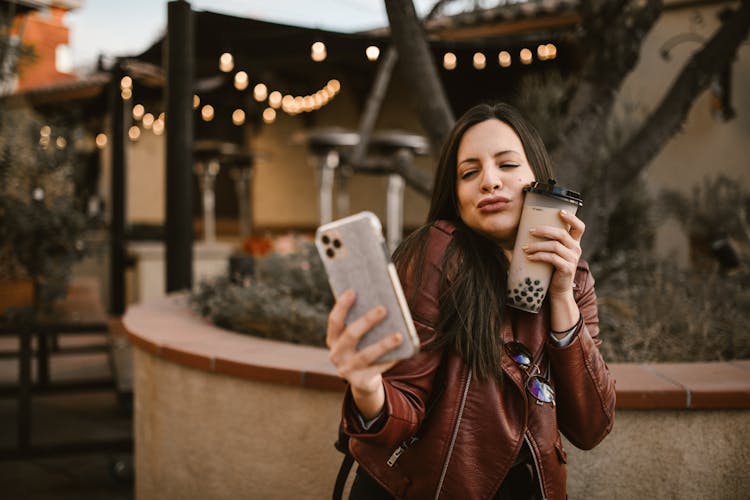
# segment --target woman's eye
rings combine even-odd
[[[473,175],[477,173],[477,171],[475,170],[469,170],[471,171],[467,171],[461,174],[461,179],[467,179],[473,176]]]
[[[501,168],[515,168],[520,166],[519,164],[511,163],[502,163],[498,165]]]

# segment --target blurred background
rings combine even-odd
[[[539,129],[550,150],[560,183],[584,193],[585,253],[597,278],[604,357],[611,362],[710,362],[750,359],[750,276],[748,269],[750,234],[750,54],[748,1],[688,0],[601,2],[592,0],[238,1],[190,1],[0,0],[0,314],[4,398],[0,402],[3,455],[0,486],[23,498],[81,498],[90,483],[96,498],[132,497],[132,349],[119,320],[130,305],[157,300],[172,292],[187,291],[195,312],[232,331],[322,347],[325,316],[332,299],[310,239],[319,223],[368,209],[381,217],[390,249],[425,220],[439,147],[454,118],[476,103],[501,100],[517,105]]]

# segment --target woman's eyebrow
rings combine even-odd
[[[520,152],[510,149],[512,150],[505,150],[499,151],[493,154],[493,158],[496,158],[508,155],[513,155],[520,156]],[[459,166],[464,163],[477,163],[480,161],[478,157],[472,157],[474,156],[462,159],[457,160],[457,165]]]
[[[521,154],[517,151],[513,150],[504,150],[502,151],[496,152],[493,156],[495,157],[502,156],[510,154],[516,155],[520,155]]]
[[[457,164],[459,166],[465,163],[478,163],[479,161],[479,159],[475,157],[470,157],[468,158],[460,159]]]

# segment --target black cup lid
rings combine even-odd
[[[523,189],[527,192],[532,192],[548,196],[552,196],[558,198],[563,199],[571,203],[578,205],[579,207],[583,205],[581,193],[579,193],[557,185],[554,179],[549,179],[547,183],[535,181]]]

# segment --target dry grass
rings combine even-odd
[[[746,266],[729,273],[714,271],[699,272],[679,269],[674,265],[631,254],[599,271],[597,284],[601,333],[604,342],[600,350],[608,361],[633,362],[680,361],[706,361],[750,358],[750,273]]]

